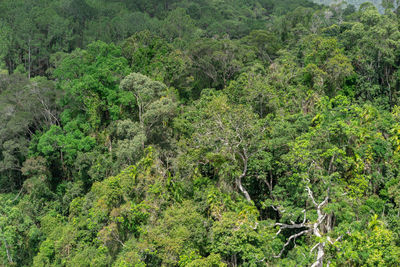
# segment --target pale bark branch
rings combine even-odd
[[[310,232],[310,229],[306,229],[308,230],[304,230],[296,234],[290,236],[287,241],[284,245],[282,249],[279,254],[274,256],[274,258],[280,258],[286,247],[290,244],[291,240],[295,239],[300,236],[302,235]]]

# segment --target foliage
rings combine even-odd
[[[359,9],[338,1],[327,7],[304,0],[163,0],[110,1],[100,0],[2,0],[0,7],[0,266],[208,266],[212,267],[245,266],[395,266],[400,260],[400,102],[400,49],[399,15],[395,1],[383,1],[379,10],[372,4],[353,1]]]

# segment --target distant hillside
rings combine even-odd
[[[378,7],[380,11],[383,11],[382,4],[381,6],[382,0],[347,0],[346,2],[349,4],[353,5],[358,8],[360,5],[366,2],[371,2]],[[313,2],[321,4],[329,5],[338,1],[334,0],[312,0]]]

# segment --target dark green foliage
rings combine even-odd
[[[35,132],[46,128],[53,124],[58,124],[59,108],[56,103],[60,95],[59,91],[55,89],[54,83],[42,77],[37,77],[30,81],[20,75],[16,74],[11,76],[5,75],[1,75],[0,88],[0,121],[1,125],[0,134],[0,185],[2,193],[10,190],[14,190],[22,185],[21,169],[23,161],[27,158],[30,139]]]

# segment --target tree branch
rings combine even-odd
[[[285,244],[284,245],[282,249],[279,254],[274,256],[274,258],[280,258],[286,247],[290,244],[291,240],[296,238],[304,234],[309,233],[311,229],[306,229],[308,230],[304,230],[300,232],[289,237],[289,238]]]

